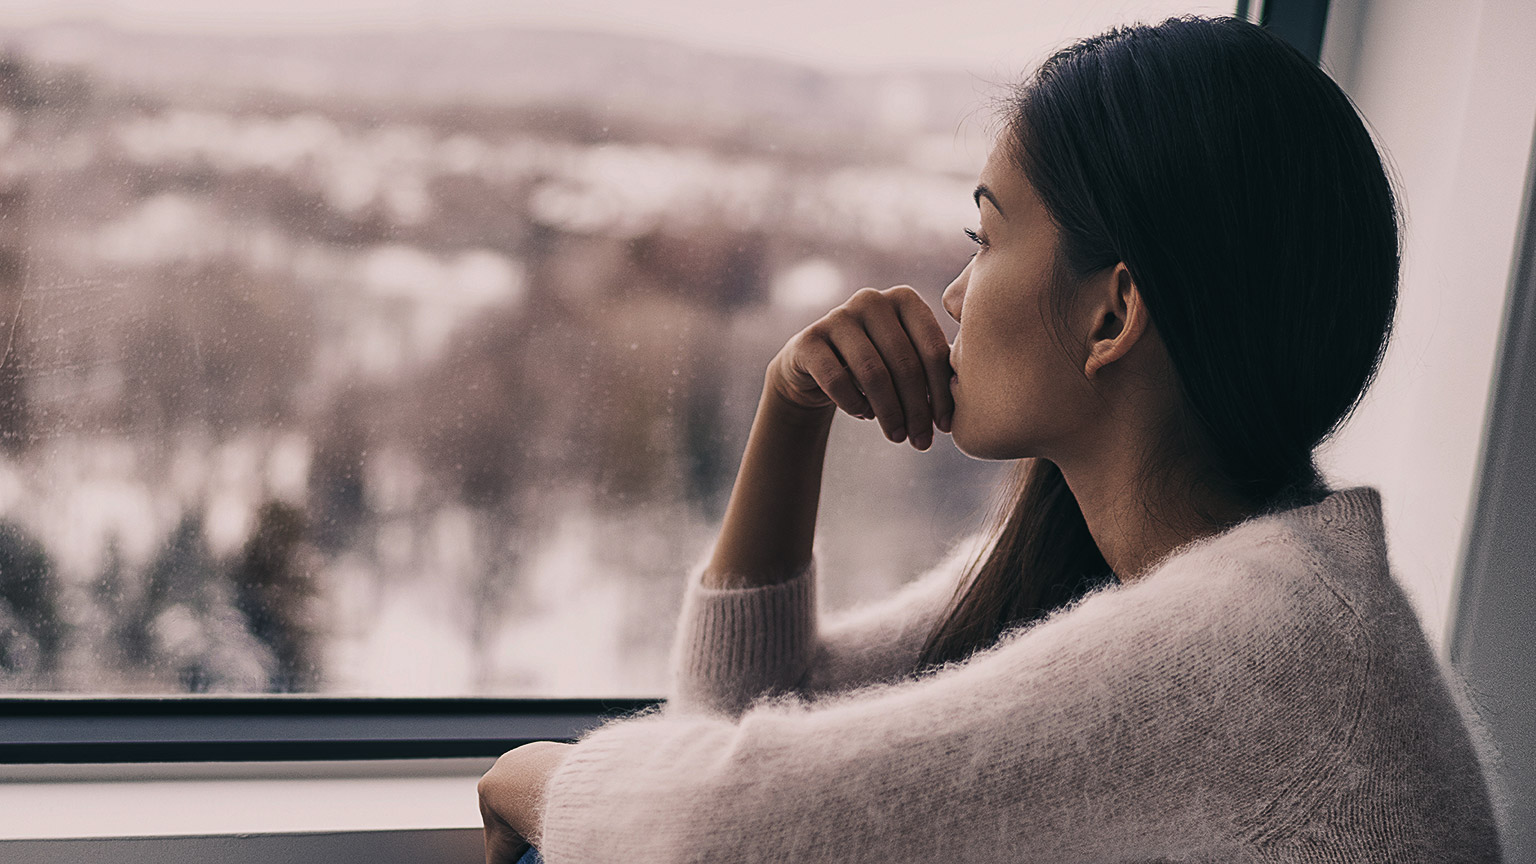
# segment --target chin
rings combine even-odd
[[[974,459],[986,461],[1010,461],[1037,455],[1034,448],[1019,440],[1017,435],[1001,437],[987,434],[987,430],[976,428],[976,424],[967,422],[958,406],[951,423],[951,441],[962,454]]]
[[[951,440],[955,447],[963,454],[973,459],[988,461],[997,461],[1015,458],[1007,454],[1008,448],[999,442],[982,437],[978,438],[961,420],[957,411],[951,426]]]

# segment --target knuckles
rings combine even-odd
[[[813,324],[810,329],[814,330],[818,335],[824,337],[829,335],[832,328],[843,325],[855,317],[848,304],[844,304],[831,310],[818,321]]]
[[[492,791],[493,782],[490,777],[489,772],[479,780],[477,787],[477,795],[482,813],[486,812],[489,807],[489,801]]]
[[[854,373],[858,380],[868,382],[876,381],[886,368],[884,363],[874,360],[858,362],[858,367]]]
[[[489,792],[495,788],[502,778],[510,769],[511,764],[518,758],[514,750],[505,752],[499,756],[491,768],[484,773],[477,783],[477,790],[482,798]]]
[[[862,309],[867,308],[874,304],[881,303],[889,305],[893,302],[907,302],[915,299],[921,302],[921,296],[912,286],[903,284],[880,290],[866,286],[855,292],[844,305],[856,309]]]
[[[910,378],[920,376],[923,371],[923,364],[915,355],[903,354],[893,358],[890,362],[890,368],[897,376]]]

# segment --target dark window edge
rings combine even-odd
[[[0,860],[45,864],[78,864],[82,862],[208,861],[229,864],[264,864],[286,861],[362,862],[381,864],[430,861],[478,861],[483,857],[483,835],[479,828],[410,828],[325,832],[260,832],[248,834],[171,835],[132,837],[82,837],[38,839],[0,839]]]
[[[1319,62],[1328,18],[1329,0],[1263,0],[1258,22],[1267,29],[1283,38],[1313,62]],[[1244,3],[1239,8],[1245,12],[1248,4]]]
[[[514,747],[536,740],[572,741],[596,726],[661,704],[661,700],[632,698],[358,698],[279,695],[275,696],[77,697],[0,697],[0,764],[243,761],[290,761],[494,757]]]

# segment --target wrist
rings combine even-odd
[[[837,410],[836,405],[831,403],[814,407],[807,406],[786,395],[771,378],[765,384],[760,400],[759,413],[774,422],[792,426],[816,427],[830,423]]]

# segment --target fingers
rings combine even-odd
[[[910,438],[915,448],[925,450],[931,445],[934,425],[947,432],[954,407],[950,390],[949,346],[930,307],[912,287],[903,285],[880,291],[866,287],[797,336],[774,363],[784,362],[784,381],[793,402],[824,398],[854,416],[877,419],[886,437],[896,443]]]
[[[806,340],[800,354],[801,363],[824,393],[839,407],[850,414],[867,419],[877,416],[842,359],[826,338],[814,338]]]
[[[486,864],[515,864],[532,847],[527,842],[505,828],[494,829],[488,826],[483,833],[485,858]]]
[[[931,445],[933,424],[939,420],[945,429],[953,406],[948,387],[948,345],[930,309],[915,290],[905,285],[881,291],[864,288],[828,317],[830,342],[888,438],[896,443],[910,437],[915,448],[925,450]],[[857,410],[860,400],[849,395],[850,414],[870,416]]]
[[[865,302],[864,326],[870,342],[876,351],[890,387],[889,397],[884,390],[877,395],[866,390],[879,416],[883,407],[891,413],[893,429],[887,426],[888,436],[898,442],[909,436],[917,449],[925,449],[932,441],[932,416],[928,402],[928,387],[924,364],[897,312],[896,303],[903,288],[893,288],[886,292],[873,292]],[[887,398],[891,404],[883,404]]]
[[[869,311],[860,295],[854,295],[860,300],[851,300],[825,316],[819,324],[827,349],[836,355],[838,370],[824,365],[826,384],[817,378],[826,393],[854,416],[877,419],[887,438],[893,441],[903,441],[906,423],[901,401],[883,356],[873,343],[864,319]],[[845,377],[858,394],[850,394]]]
[[[927,394],[930,410],[936,426],[943,432],[949,433],[954,407],[953,396],[950,389],[950,379],[953,373],[949,361],[950,346],[932,311],[916,291],[907,286],[897,286],[893,295],[897,301],[896,312],[923,364],[927,383]]]
[[[843,360],[871,408],[870,414],[876,419],[886,437],[893,442],[900,442],[906,438],[907,421],[902,401],[885,359],[873,342],[873,337],[861,328],[858,337],[838,344]]]

